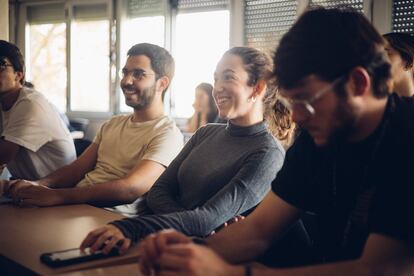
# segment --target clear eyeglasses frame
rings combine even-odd
[[[122,79],[130,75],[130,73],[133,79],[138,81],[147,77],[147,76],[156,75],[153,73],[149,73],[144,70],[140,69],[138,69],[128,70],[124,68],[120,70],[119,75],[121,79]]]
[[[310,116],[314,116],[316,112],[314,107],[314,103],[328,92],[332,90],[336,86],[343,80],[344,80],[344,76],[341,76],[336,79],[329,85],[316,93],[311,97],[307,99],[295,99],[286,97],[279,94],[278,98],[283,105],[292,112],[294,110],[298,111],[302,114],[304,114]]]
[[[8,63],[3,59],[0,59],[0,72],[1,72],[5,70],[6,70],[7,67],[13,67],[13,65]]]

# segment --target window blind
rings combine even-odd
[[[78,20],[82,20],[103,19],[107,19],[108,17],[106,4],[102,3],[104,4],[86,5],[79,5],[74,7],[74,18]]]
[[[363,13],[363,0],[311,0],[310,2],[310,6],[318,5],[321,6],[328,8],[348,7],[350,7],[358,11]]]
[[[127,7],[127,16],[129,17],[133,17],[150,16],[155,15],[153,16],[164,14],[165,5],[167,4],[167,0],[128,0]]]
[[[227,9],[229,5],[228,0],[178,0],[177,2],[177,6],[178,10],[182,11],[184,10],[205,9]]]
[[[414,0],[393,0],[392,23],[392,31],[397,32],[409,33],[414,34]]]
[[[298,1],[286,0],[245,0],[244,14],[245,36],[245,45],[252,47],[257,48],[270,54],[272,54],[279,41],[283,35],[290,27],[296,19]]]
[[[55,3],[57,4],[38,5],[28,6],[27,12],[28,22],[31,24],[37,24],[48,23],[61,22],[65,21],[65,11],[64,4],[62,3]]]

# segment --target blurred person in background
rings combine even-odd
[[[396,92],[399,96],[403,96],[410,97],[414,95],[414,72],[413,68],[414,54],[414,38],[411,34],[401,33],[389,33],[382,36],[387,40],[386,50],[392,65],[391,70],[391,91]]]
[[[193,107],[195,111],[193,115],[189,119],[187,123],[186,132],[193,133],[199,128],[207,124],[208,123],[212,123],[217,122],[218,118],[218,111],[212,94],[213,86],[208,83],[201,83],[196,87],[195,92],[195,100],[193,104]]]

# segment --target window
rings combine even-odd
[[[215,69],[217,63],[223,54],[229,47],[229,10],[219,10],[215,11],[178,14],[176,20],[176,42],[173,53],[175,57],[176,65],[176,72],[172,87],[172,91],[175,104],[173,111],[174,115],[178,117],[190,117],[193,112],[192,104],[194,100],[195,87],[202,82],[213,83],[213,76]]]
[[[106,2],[91,4],[83,2],[66,2],[66,9],[64,3],[50,4],[38,4],[23,6],[27,9],[26,50],[27,70],[27,80],[32,81],[36,89],[43,94],[63,112],[102,112],[106,113],[110,111],[110,89],[111,85],[110,68],[110,29],[109,8]],[[67,39],[69,39],[69,48],[67,48]]]
[[[71,72],[70,107],[71,111],[109,112],[110,78],[109,70],[110,66],[109,54],[110,50],[109,33],[110,28],[106,13],[106,5],[85,6],[74,6],[74,19],[71,25]]]
[[[35,24],[29,25],[28,32],[29,32],[28,63],[28,67],[26,79],[31,81],[37,91],[42,93],[62,112],[66,112],[66,96],[67,82],[66,59],[66,25],[63,23],[51,23],[47,24]]]
[[[401,32],[414,34],[414,0],[395,0],[393,1],[392,24],[392,28],[393,32]]]
[[[61,112],[65,112],[67,103],[66,97],[67,81],[66,58],[66,25],[64,22],[64,9],[63,4],[54,4],[46,6],[32,6],[27,10],[28,20],[28,24],[26,30],[26,64],[27,68],[26,77],[26,81],[31,81],[37,90],[45,95]]]
[[[125,63],[128,49],[137,43],[148,42],[164,47],[172,53],[176,62],[176,74],[165,100],[166,106],[173,116],[188,117],[193,113],[194,88],[201,82],[213,82],[213,76],[216,64],[224,52],[229,48],[230,26],[229,0],[124,0],[120,1],[100,0],[90,1],[64,0],[49,2],[33,0],[23,2],[19,8],[26,10],[27,17],[23,19],[27,25],[25,32],[26,42],[25,52],[26,60],[30,60],[27,65],[27,79],[32,81],[36,88],[41,92],[63,112],[76,113],[75,116],[88,116],[85,112],[100,114],[99,117],[114,113],[132,111],[125,104],[119,85],[119,78],[115,72],[119,71]],[[112,3],[116,3],[116,13],[112,12]]]

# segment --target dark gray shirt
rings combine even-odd
[[[143,215],[118,221],[111,223],[121,229],[125,236],[136,242],[148,234],[162,229],[173,228],[188,235],[204,236],[233,217],[242,213],[257,205],[269,191],[271,182],[281,167],[284,159],[284,151],[282,146],[267,130],[265,123],[261,123],[247,127],[240,127],[229,123],[228,125],[220,124],[210,124],[198,130],[179,154],[151,188],[146,198],[147,212],[154,215]]]

